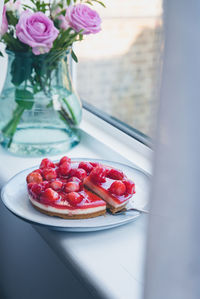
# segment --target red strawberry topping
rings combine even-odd
[[[75,192],[79,191],[80,188],[79,183],[75,182],[68,182],[65,186],[65,192],[68,192],[66,193],[71,192]]]
[[[66,162],[70,163],[71,161],[71,159],[69,157],[65,156],[61,158],[59,163],[60,165]]]
[[[46,202],[54,202],[58,200],[60,196],[59,195],[58,193],[51,188],[47,188],[44,192],[42,196],[42,200]]]
[[[78,168],[84,169],[87,173],[90,173],[94,167],[88,162],[80,162]]]
[[[126,192],[126,188],[125,184],[121,181],[114,181],[111,185],[109,189],[110,192],[117,195],[121,196],[122,195]]]
[[[44,190],[50,187],[50,183],[47,181],[43,181],[41,184],[41,185],[43,189]]]
[[[32,186],[31,190],[34,194],[39,195],[40,195],[43,190],[43,188],[41,184],[36,184],[36,183]]]
[[[35,183],[28,183],[27,188],[28,186],[28,190],[31,190],[33,186]]]
[[[76,169],[71,169],[70,174],[70,176],[73,176],[79,178],[81,180],[83,180],[87,175],[87,174],[85,170],[80,168],[81,169],[77,168],[79,169],[74,168]]]
[[[83,199],[81,195],[76,192],[71,192],[67,194],[67,199],[70,204],[74,206],[75,206],[80,203]]]
[[[55,167],[54,163],[50,160],[46,158],[42,160],[40,166],[41,169],[48,168],[54,168]]]
[[[75,182],[79,183],[82,181],[80,179],[74,176],[75,177],[71,177],[67,180],[70,182]]]
[[[94,167],[100,166],[99,165],[99,163],[97,162],[90,162],[90,164]]]
[[[44,180],[43,179],[40,173],[36,172],[31,172],[27,177],[26,179],[27,183],[40,183]]]
[[[62,189],[63,183],[61,181],[57,180],[54,181],[50,183],[50,187],[54,190],[57,191]]]
[[[71,164],[69,162],[66,162],[62,163],[59,167],[59,173],[64,176],[68,175],[71,169]]]
[[[124,175],[122,171],[116,169],[112,169],[108,172],[107,177],[115,180],[122,180],[124,177]]]
[[[34,172],[38,173],[42,175],[42,170],[41,169],[37,169],[32,172]]]
[[[98,183],[102,183],[106,181],[105,176],[106,178],[107,169],[101,166],[98,166],[94,168],[90,174],[91,179],[95,182]]]
[[[123,180],[124,185],[125,183],[126,188],[126,192],[129,194],[134,194],[135,192],[135,186],[134,182],[133,182],[130,180]]]
[[[49,181],[49,180],[56,179],[57,175],[56,171],[54,170],[56,169],[50,168],[47,168],[43,169],[43,176],[45,179]]]

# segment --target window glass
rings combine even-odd
[[[151,131],[154,112],[156,108],[155,94],[157,89],[158,81],[158,69],[160,52],[162,25],[162,0],[105,0],[106,8],[96,5],[95,7],[99,12],[103,20],[102,25],[102,31],[95,35],[89,35],[80,43],[75,48],[79,61],[77,65],[76,78],[77,89],[80,95],[84,100],[105,112],[147,135],[151,137]]]

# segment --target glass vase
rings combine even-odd
[[[73,87],[69,69],[67,53],[61,55],[58,51],[36,56],[31,52],[24,53],[7,51],[8,57],[8,63],[7,74],[2,92],[0,96],[0,143],[11,152],[23,156],[32,156],[51,155],[65,152],[79,142],[79,138],[78,127],[81,120],[82,112],[82,108],[80,100]]]

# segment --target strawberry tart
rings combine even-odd
[[[50,160],[46,158],[42,160],[39,168],[29,173],[26,179],[30,201],[33,206],[41,212],[51,216],[56,216],[68,219],[78,219],[96,217],[106,213],[106,208],[114,213],[125,208],[126,205],[135,192],[135,184],[130,180],[126,176],[122,171],[113,168],[99,163],[71,161],[71,159],[65,156],[58,163],[54,163]]]

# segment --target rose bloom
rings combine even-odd
[[[52,16],[54,20],[58,20],[59,22],[59,28],[63,29],[64,30],[68,29],[69,27],[69,25],[67,21],[63,15],[61,14],[62,15],[57,15],[61,12],[61,8],[59,7],[56,8],[56,9],[52,11]]]
[[[49,52],[53,45],[53,41],[58,37],[59,32],[55,27],[53,23],[45,14],[41,12],[31,13],[31,12],[27,10],[23,12],[22,13],[18,23],[16,26],[16,34],[19,40],[24,43],[29,45],[31,47],[34,54],[37,55],[43,54]]]
[[[13,12],[15,16],[19,16],[20,13],[22,9],[21,6],[21,2],[22,1],[18,0],[14,2],[14,0],[12,0],[8,1],[5,5],[6,5],[6,9],[7,11],[11,11]]]
[[[99,15],[96,11],[91,9],[91,8],[84,4],[76,4],[78,5],[70,6],[66,9],[66,13],[65,17],[69,24],[74,30],[78,32],[82,30],[83,30],[82,34],[98,33],[101,29],[101,19]]]
[[[8,23],[6,15],[6,6],[4,5],[3,9],[2,20],[2,24],[0,30],[0,36],[3,36],[8,30]]]

